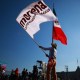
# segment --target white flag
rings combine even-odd
[[[17,21],[25,30],[32,38],[34,38],[34,34],[40,30],[40,26],[39,28],[40,23],[42,23],[48,21],[52,21],[56,20],[56,17],[51,10],[43,1],[44,0],[40,0],[38,1],[33,3],[29,5],[29,6],[22,10],[20,14],[19,15],[16,20],[17,20]]]

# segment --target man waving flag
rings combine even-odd
[[[22,11],[19,15],[16,20],[17,20],[17,21],[24,29],[31,37],[32,38],[34,38],[34,34],[38,32],[40,30],[40,26],[39,28],[40,23],[42,23],[48,21],[55,21],[56,19],[56,17],[51,10],[43,1],[44,0],[40,0],[38,1],[33,3],[29,5],[29,6],[22,10]]]
[[[61,28],[60,23],[59,25],[58,17],[54,22],[53,28],[52,37],[53,39],[61,41],[61,43],[65,44],[66,46],[67,44],[67,38],[62,29]],[[53,12],[57,18],[55,10],[53,7]]]

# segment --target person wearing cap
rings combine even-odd
[[[52,80],[57,80],[56,67],[56,56],[57,50],[56,52],[57,46],[57,44],[55,43],[51,43],[51,47],[47,48],[40,46],[38,47],[44,50],[49,50],[49,55],[47,54],[45,54],[47,58],[48,56],[49,61],[48,59],[47,70],[47,80],[50,80],[50,79],[51,75],[50,77],[51,73],[53,73],[52,77],[53,75],[53,79]]]

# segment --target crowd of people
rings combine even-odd
[[[10,75],[8,75],[2,72],[1,68],[0,71],[0,80],[44,80],[44,78],[42,74],[41,75],[41,71],[38,71],[38,69],[36,65],[34,65],[33,68],[32,72],[28,72],[28,70],[24,68],[21,73],[19,73],[19,69],[17,67],[16,69],[11,71]]]

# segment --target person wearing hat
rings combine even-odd
[[[56,67],[56,56],[57,50],[56,52],[57,46],[57,44],[55,43],[51,43],[51,47],[47,48],[40,46],[38,47],[44,50],[49,50],[49,55],[47,54],[45,54],[47,58],[48,56],[49,61],[48,59],[47,70],[47,80],[50,80],[51,74],[52,72],[52,75],[53,79],[51,80],[57,80]]]

